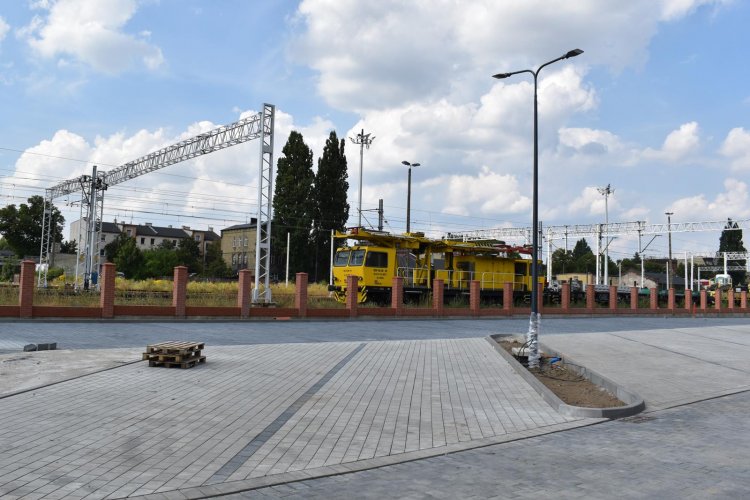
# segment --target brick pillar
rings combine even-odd
[[[721,309],[722,296],[720,288],[715,291],[715,297],[714,295],[715,302],[714,307],[717,311]]]
[[[480,281],[476,280],[470,280],[470,308],[471,312],[475,315],[479,315],[480,305]]]
[[[399,276],[392,277],[391,308],[395,310],[396,315],[399,315],[403,309],[404,299],[404,278]]]
[[[734,289],[729,289],[727,292],[728,305],[728,309],[733,310],[735,305],[734,300]]]
[[[617,309],[617,287],[613,285],[609,285],[609,309],[612,310]]]
[[[685,299],[684,308],[689,311],[692,310],[693,302],[692,290],[686,290],[685,293]]]
[[[657,289],[652,287],[649,291],[650,305],[650,309],[658,309],[658,296]]]
[[[237,305],[240,309],[240,318],[248,318],[250,315],[250,306],[252,294],[252,287],[253,277],[249,269],[243,269],[239,271],[239,275]]]
[[[503,288],[503,309],[508,312],[512,311],[513,305],[513,284],[509,282],[505,282]]]
[[[359,281],[358,276],[352,275],[347,275],[346,278],[346,300],[345,298],[346,307],[349,311],[350,317],[357,317],[358,297],[358,289]]]
[[[630,308],[634,310],[638,308],[638,295],[639,289],[634,286],[630,288]]]
[[[298,317],[306,317],[308,296],[308,273],[297,273],[295,281],[295,307],[298,311]]]
[[[595,306],[595,291],[594,284],[586,284],[586,309],[593,309]]]
[[[542,283],[538,283],[537,290],[537,310],[540,314],[543,310],[544,296],[544,284]]]
[[[31,318],[33,314],[33,299],[36,275],[35,277],[35,261],[25,260],[21,264],[21,271],[19,293],[20,317],[23,318]]]
[[[442,316],[444,313],[444,280],[440,279],[435,279],[432,286],[433,300],[433,307],[434,311],[437,316]]]
[[[740,300],[741,302],[740,307],[743,309],[747,309],[747,291],[743,291],[745,290],[741,291]]]
[[[668,293],[668,310],[673,311],[674,311],[675,307],[675,289],[673,288],[669,288]]]
[[[707,291],[705,290],[700,290],[700,309],[704,311],[707,309]]]
[[[116,271],[116,267],[114,263],[107,262],[102,265],[102,275],[100,281],[100,305],[102,318],[114,318],[115,281]]]
[[[561,292],[561,307],[563,311],[568,311],[570,307],[570,282],[563,282]]]
[[[185,317],[186,305],[186,297],[188,272],[188,268],[184,266],[178,266],[174,268],[173,289],[173,299],[172,304],[175,309],[175,317]]]

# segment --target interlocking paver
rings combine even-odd
[[[527,387],[516,393],[521,380],[483,339],[452,340],[271,345],[213,349],[206,364],[190,370],[153,369],[138,363],[0,400],[0,416],[6,424],[0,432],[0,443],[12,456],[1,463],[0,491],[45,494],[51,498],[108,495],[116,497],[199,486],[211,482],[271,475],[444,446],[462,436],[479,438],[507,433],[496,415],[504,405],[531,404],[552,423],[573,420],[558,415]],[[497,386],[506,386],[513,399],[498,396]],[[520,428],[538,427],[529,416]],[[228,474],[216,475],[226,464],[233,464]],[[320,379],[339,362],[341,368]],[[248,445],[261,438],[257,448]]]

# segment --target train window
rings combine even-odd
[[[515,265],[515,274],[518,275],[528,275],[528,267],[526,263],[524,262],[516,262]]]
[[[363,263],[365,254],[365,250],[353,250],[351,253],[350,266],[361,266]]]
[[[366,257],[365,266],[367,267],[386,268],[388,265],[388,254],[385,252],[381,252],[369,251]]]
[[[340,251],[336,253],[334,261],[334,266],[346,266],[348,262],[350,254],[350,251],[346,250],[348,251]]]

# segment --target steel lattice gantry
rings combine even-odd
[[[727,221],[682,222],[648,224],[644,221],[622,222],[615,222],[607,224],[563,225],[554,225],[545,227],[547,244],[555,240],[561,240],[569,237],[597,237],[597,247],[603,233],[609,236],[628,235],[654,235],[665,234],[669,232],[694,232],[750,229],[750,219],[731,220],[733,227],[727,227]],[[531,238],[531,227],[514,227],[512,228],[500,228],[472,231],[461,233],[449,233],[446,239],[458,239],[467,241],[514,238],[522,238],[527,244]],[[547,262],[548,282],[551,278],[551,263]],[[743,260],[745,254],[743,253],[729,258]],[[548,260],[551,259],[551,250],[547,248]],[[540,232],[542,228],[540,223]]]
[[[273,145],[275,106],[265,103],[261,112],[230,124],[225,125],[143,156],[107,172],[97,171],[97,166],[93,167],[91,176],[85,175],[65,181],[45,190],[45,210],[43,218],[40,254],[40,262],[42,271],[39,275],[39,286],[46,286],[52,244],[51,237],[52,228],[49,219],[52,202],[55,198],[82,191],[82,213],[85,206],[86,215],[79,220],[86,220],[86,243],[78,250],[84,252],[84,281],[88,279],[99,263],[100,253],[99,247],[103,209],[104,191],[109,187],[177,163],[256,139],[261,141],[260,153],[257,228],[259,236],[256,243],[256,291],[262,283],[264,290],[269,290],[270,242],[270,227],[272,195]],[[79,241],[81,238],[82,228],[79,232]],[[270,301],[270,290],[266,295]]]

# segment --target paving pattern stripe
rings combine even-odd
[[[244,463],[289,420],[293,417],[295,413],[350,361],[368,344],[362,342],[295,401],[258,435],[208,479],[204,484],[214,484],[225,480]]]
[[[662,346],[636,339],[630,338],[612,333],[611,336],[648,346],[649,347],[665,351],[670,353],[689,358],[692,360],[710,364],[742,373],[749,373],[748,370],[744,370],[732,367],[725,364],[719,363],[703,358],[698,357],[684,352],[682,352]]]

